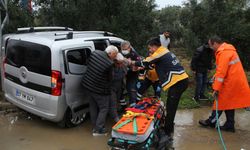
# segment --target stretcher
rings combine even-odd
[[[137,149],[135,150],[142,149],[150,149],[154,144],[157,138],[157,132],[158,134],[160,128],[163,123],[164,113],[164,107],[162,102],[158,99],[154,97],[148,97],[146,98],[142,98],[135,106],[127,108],[125,113],[122,117],[112,128],[111,138],[109,139],[108,144],[111,148],[112,149]]]

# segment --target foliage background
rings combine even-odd
[[[196,47],[207,41],[210,35],[219,35],[226,41],[231,43],[236,46],[246,69],[250,69],[250,9],[250,0],[186,0],[182,6],[169,6],[159,10],[156,9],[156,5],[154,0],[72,0],[33,0],[35,10],[31,13],[21,7],[19,0],[9,0],[9,11],[10,21],[8,27],[3,31],[6,33],[15,32],[17,27],[32,26],[65,26],[74,28],[76,30],[103,30],[115,33],[119,36],[130,41],[140,54],[145,54],[146,50],[145,43],[150,37],[157,36],[162,32],[166,30],[171,31],[172,47],[179,47],[184,48],[188,56],[191,56]]]

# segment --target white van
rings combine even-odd
[[[1,69],[2,85],[5,97],[8,101],[21,108],[29,112],[67,127],[70,127],[78,125],[84,120],[88,111],[88,103],[84,98],[83,89],[80,83],[81,83],[82,76],[86,69],[86,65],[91,52],[97,49],[99,50],[103,50],[110,44],[120,47],[120,43],[124,40],[115,36],[111,33],[102,31],[73,31],[72,29],[63,27],[36,27],[34,28],[22,28],[18,29],[17,33],[5,35],[3,39],[3,44],[1,52],[2,64],[3,68]]]

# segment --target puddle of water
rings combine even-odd
[[[91,131],[92,128],[89,120],[82,124],[81,126],[69,129],[64,129],[59,127],[54,123],[48,121],[42,120],[37,117],[27,114],[18,115],[0,116],[0,134],[1,132],[0,145],[1,149],[6,150],[82,150],[108,150],[107,142],[110,135],[106,137],[93,137]],[[211,111],[210,108],[201,108],[203,109],[183,110],[178,110],[176,117],[175,124],[174,146],[176,150],[190,150],[188,149],[197,150],[221,150],[222,148],[220,143],[218,134],[215,129],[207,128],[203,128],[198,125],[198,119],[206,119]],[[230,133],[222,132],[228,149],[239,150],[245,150],[250,149],[249,138],[250,140],[250,111],[240,110],[236,112],[236,133]],[[110,130],[113,123],[109,120],[107,127]],[[221,117],[222,122],[226,119],[223,113],[222,119]]]

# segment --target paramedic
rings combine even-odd
[[[130,63],[137,66],[145,67],[146,70],[151,64],[155,64],[155,68],[158,75],[163,90],[165,91],[168,89],[167,107],[166,108],[167,114],[165,122],[165,130],[166,134],[170,137],[172,137],[174,130],[174,121],[176,113],[176,112],[182,93],[187,89],[188,85],[188,76],[184,69],[181,65],[179,61],[176,56],[165,47],[161,46],[161,43],[159,37],[156,37],[151,39],[147,42],[150,53],[152,53],[153,54],[141,61],[132,61],[128,62]]]

